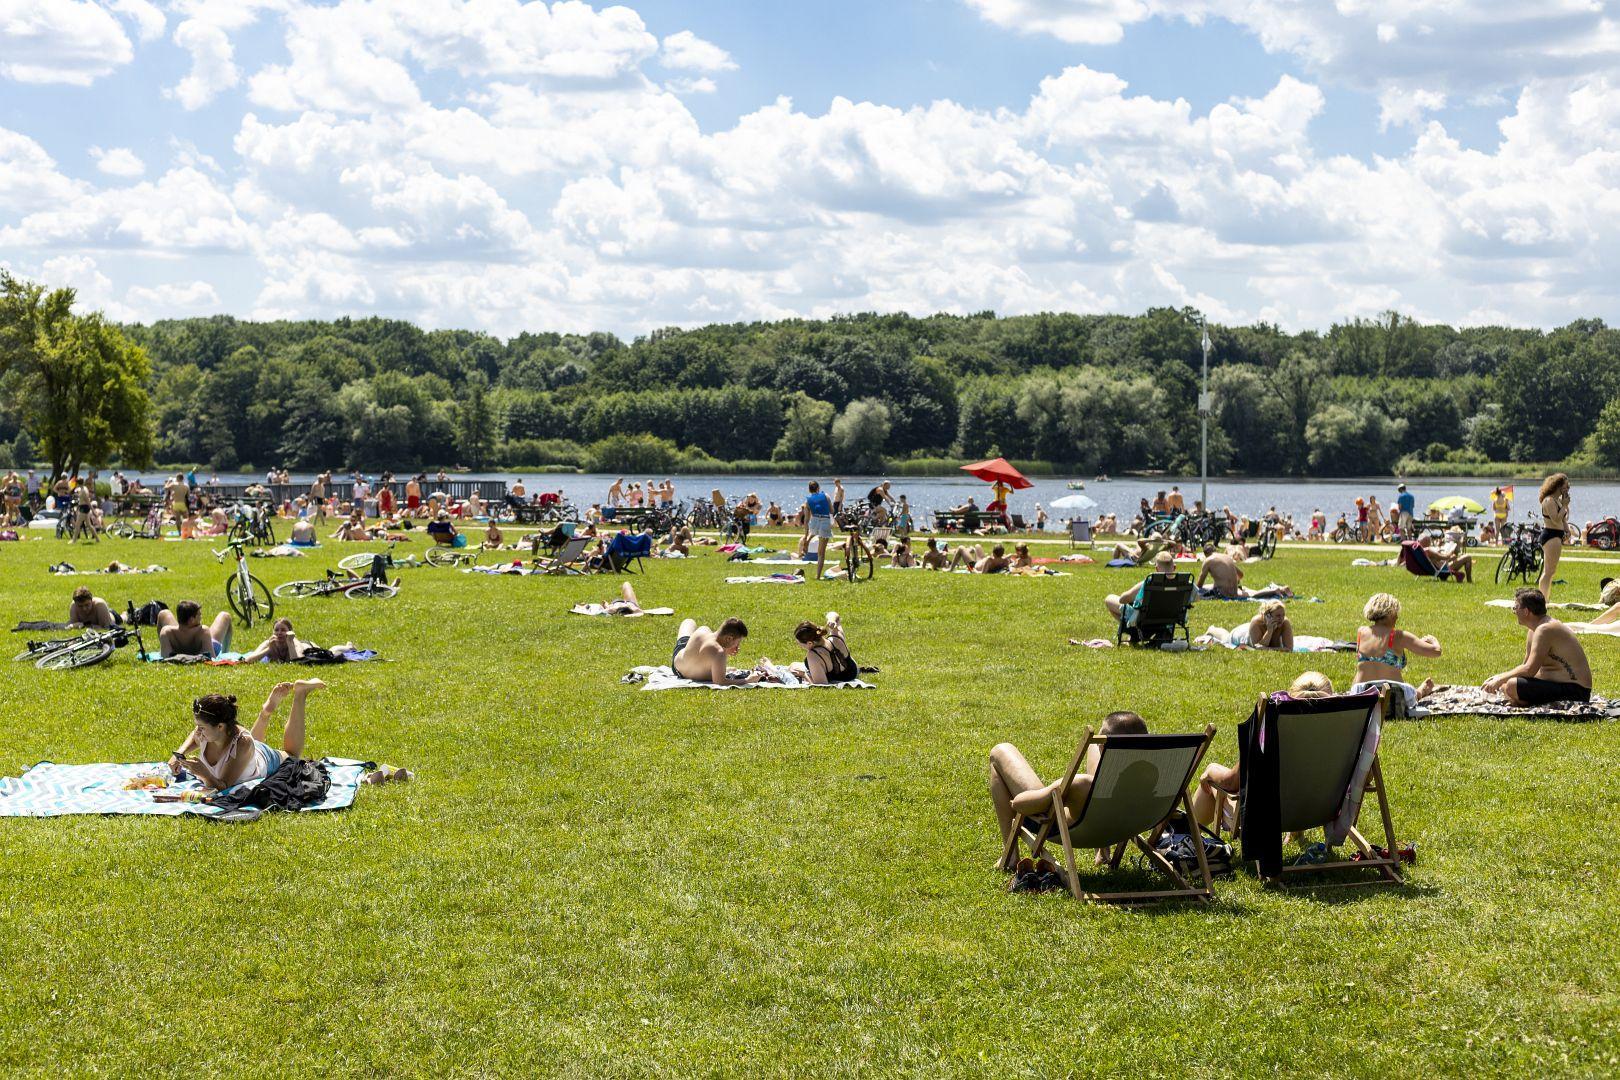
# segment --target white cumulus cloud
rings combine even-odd
[[[100,172],[116,177],[129,178],[139,177],[145,173],[145,165],[133,151],[123,147],[104,148],[98,147],[90,147],[90,154]]]
[[[663,38],[660,59],[666,67],[709,73],[736,69],[737,65],[726,50],[696,35],[690,31],[683,30]]]

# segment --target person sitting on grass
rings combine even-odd
[[[1420,637],[1396,627],[1401,609],[1399,600],[1391,594],[1379,593],[1371,597],[1364,607],[1365,626],[1358,629],[1356,637],[1357,653],[1356,681],[1349,690],[1353,694],[1369,688],[1388,685],[1401,690],[1410,709],[1433,691],[1435,684],[1432,677],[1416,688],[1406,680],[1407,652],[1426,658],[1439,658],[1442,652],[1440,644],[1431,634]]]
[[[482,547],[487,550],[498,550],[504,545],[504,536],[495,519],[491,516]]]
[[[1211,762],[1203,772],[1191,801],[1194,818],[1203,825],[1213,826],[1221,794],[1234,798],[1239,794],[1241,786],[1240,766],[1227,766]],[[1271,695],[1273,701],[1319,699],[1334,695],[1334,688],[1330,678],[1321,672],[1306,671],[1296,678],[1287,690]]]
[[[906,569],[911,568],[917,565],[917,559],[911,549],[910,542],[904,539],[898,539],[893,543],[892,558],[892,564],[895,568]]]
[[[945,553],[941,550],[937,538],[929,537],[926,542],[926,549],[921,558],[921,565],[928,570],[943,570],[947,568],[949,561]]]
[[[1585,702],[1590,700],[1593,680],[1588,658],[1573,632],[1561,622],[1548,616],[1545,596],[1536,588],[1521,588],[1515,591],[1513,610],[1517,621],[1527,629],[1526,656],[1522,664],[1486,679],[1482,688],[1488,692],[1503,694],[1512,705],[1527,706],[1558,702]]]
[[[850,653],[838,613],[830,610],[826,615],[826,625],[818,625],[808,620],[801,622],[795,631],[795,640],[805,649],[806,657],[804,663],[791,665],[790,670],[812,684],[821,685],[853,681],[858,678],[858,668]]]
[[[719,684],[751,684],[759,682],[764,676],[759,670],[733,674],[728,670],[727,659],[739,653],[741,643],[748,633],[746,625],[737,617],[728,617],[716,631],[689,618],[683,621],[678,631],[671,662],[672,671],[678,676],[695,681]]]
[[[1294,645],[1294,631],[1282,600],[1270,599],[1261,603],[1258,611],[1252,619],[1227,631],[1220,627],[1211,627],[1205,636],[1223,645],[1292,652]]]
[[[231,612],[221,610],[207,627],[200,623],[200,606],[195,600],[182,600],[173,611],[158,611],[157,621],[161,657],[188,656],[217,657],[229,647],[233,624]]]
[[[334,533],[334,539],[338,541],[366,541],[374,538],[357,510],[346,518]]]
[[[326,686],[319,678],[279,683],[273,687],[253,727],[249,731],[238,726],[236,696],[210,693],[193,701],[193,729],[168,761],[172,773],[177,777],[188,771],[209,789],[219,791],[274,775],[285,759],[302,757],[306,739],[306,696]],[[270,722],[282,702],[290,696],[292,702],[282,735],[280,751],[266,743]],[[186,756],[195,749],[196,757]]]
[[[109,628],[118,623],[118,618],[105,601],[93,595],[89,587],[81,585],[73,591],[67,621],[75,626]]]
[[[1043,782],[1020,750],[1011,743],[999,743],[989,753],[989,788],[1004,851],[1010,838],[1015,815],[1040,816],[1050,812],[1052,799],[1061,781]],[[1064,810],[1070,826],[1076,822],[1088,799],[1101,753],[1096,746],[1087,747],[1083,771],[1077,774],[1065,794]],[[1101,736],[1149,733],[1145,722],[1136,712],[1116,711],[1105,717],[1098,731]],[[1056,876],[1056,867],[1044,860],[1045,866],[1025,866],[1027,859],[1020,863],[1015,884],[1031,869]],[[1099,849],[1096,858],[1097,865],[1105,865],[1109,859],[1107,849]],[[1047,887],[1057,887],[1054,879]]]
[[[690,528],[683,525],[671,527],[669,534],[664,543],[664,550],[669,553],[681,555],[689,555],[692,542],[692,536]]]
[[[1035,566],[1027,543],[1019,542],[1014,545],[1014,554],[1011,564],[1011,569],[1029,569]]]
[[[1168,550],[1161,550],[1154,556],[1152,573],[1130,589],[1121,594],[1111,594],[1105,597],[1104,603],[1111,616],[1118,621],[1126,609],[1139,607],[1144,588],[1154,577],[1170,578],[1176,574],[1174,558]]]
[[[277,619],[273,625],[271,636],[243,657],[242,663],[256,663],[265,659],[275,663],[295,662],[303,659],[314,650],[333,653],[355,650],[356,646],[350,642],[327,649],[295,637],[290,619],[283,617]]]

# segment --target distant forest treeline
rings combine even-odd
[[[1200,329],[1195,312],[1156,308],[1140,316],[1048,314],[1014,317],[869,315],[663,330],[627,343],[610,334],[523,333],[507,341],[467,330],[425,331],[407,322],[376,318],[252,323],[223,316],[123,327],[148,356],[153,457],[214,468],[569,465],[610,472],[663,472],[724,463],[786,461],[850,471],[873,470],[916,458],[1004,456],[1050,462],[1078,472],[1198,468]],[[1210,327],[1213,407],[1209,454],[1211,472],[1335,475],[1389,472],[1401,462],[1569,461],[1620,466],[1620,333],[1593,319],[1549,332],[1493,327],[1458,330],[1390,315],[1291,335],[1273,326]],[[13,440],[21,423],[0,405],[0,439]]]

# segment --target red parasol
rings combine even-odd
[[[1003,458],[998,458],[962,466],[962,470],[968,472],[977,478],[990,483],[1001,483],[1014,490],[1021,490],[1033,487],[1033,483],[1026,478],[1013,466]]]

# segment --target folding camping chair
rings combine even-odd
[[[1284,885],[1288,876],[1308,873],[1377,870],[1379,877],[1325,883],[1342,886],[1403,882],[1385,782],[1377,752],[1364,753],[1364,746],[1377,742],[1373,726],[1381,728],[1387,696],[1400,692],[1390,687],[1382,694],[1374,691],[1316,699],[1277,702],[1263,696],[1250,719],[1238,728],[1243,787],[1232,815],[1231,836],[1242,839],[1242,859],[1261,863],[1263,877],[1268,861],[1280,869],[1272,880]],[[1332,848],[1336,836],[1349,839],[1361,856],[1354,860],[1285,864],[1281,858],[1282,836],[1322,827]],[[1356,826],[1364,793],[1376,795],[1386,843],[1383,853],[1376,851]],[[1226,821],[1229,798],[1223,792],[1217,797],[1216,828]]]
[[[1069,540],[1071,549],[1081,544],[1094,548],[1095,542],[1092,532],[1091,521],[1084,519],[1071,519],[1069,523]]]
[[[592,538],[586,537],[576,537],[567,541],[556,555],[549,559],[541,558],[536,560],[536,565],[543,573],[562,575],[586,573],[586,568],[583,564],[585,552]]]
[[[1017,864],[1020,841],[1028,845],[1030,857],[1039,859],[1044,845],[1056,836],[1062,843],[1064,872],[1070,892],[1077,899],[1105,902],[1138,903],[1183,899],[1209,902],[1213,897],[1212,882],[1201,835],[1194,842],[1201,886],[1192,882],[1154,846],[1177,810],[1193,821],[1188,789],[1216,731],[1210,724],[1201,733],[1181,735],[1141,734],[1094,736],[1086,729],[1069,767],[1044,812],[1036,816],[1016,815],[1005,844],[1000,866],[1007,871]],[[1128,843],[1135,843],[1150,864],[1170,877],[1177,887],[1169,889],[1094,893],[1081,888],[1075,849],[1113,849],[1107,866],[1117,870]],[[1093,746],[1098,754],[1089,788],[1078,794],[1072,825],[1065,810],[1072,787]]]
[[[619,533],[610,540],[605,553],[604,568],[614,573],[631,572],[632,561],[643,569],[642,560],[651,555],[652,540],[650,536]]]
[[[1173,639],[1178,628],[1182,632],[1183,638],[1190,641],[1187,619],[1195,594],[1192,576],[1188,574],[1166,574],[1152,573],[1144,580],[1136,603],[1122,609],[1117,630],[1116,646],[1131,634],[1133,643],[1150,644]]]
[[[1416,540],[1401,541],[1401,548],[1396,561],[1413,575],[1439,581],[1444,581],[1454,572],[1447,570],[1438,569],[1431,558],[1429,552]]]

